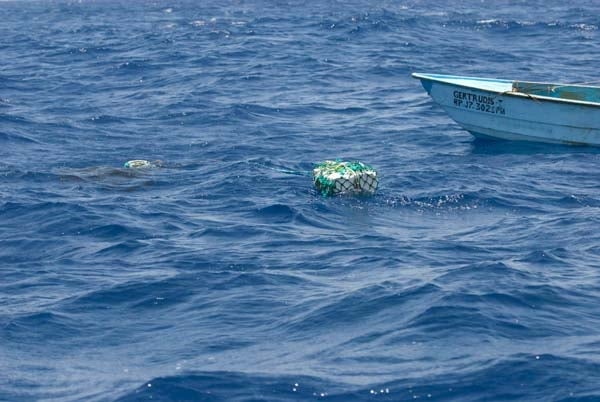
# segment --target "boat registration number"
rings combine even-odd
[[[453,93],[453,104],[457,107],[494,114],[499,114],[504,115],[506,112],[501,100],[491,96],[477,94],[455,90]]]

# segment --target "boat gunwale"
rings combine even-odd
[[[530,84],[542,85],[563,86],[587,88],[597,88],[600,90],[599,86],[588,86],[573,84],[557,84],[541,82],[511,80],[488,78],[464,76],[418,73],[411,73],[412,77],[416,79],[423,80],[423,79],[436,82],[447,85],[463,88],[467,88],[502,95],[513,96],[538,101],[544,101],[570,104],[598,108],[600,108],[600,102],[594,102],[577,100],[551,97],[540,95],[529,94],[521,92],[507,91],[499,91],[481,88],[474,86],[449,82],[440,77],[445,77],[448,79],[460,79],[478,81],[483,81],[507,83],[522,82]]]

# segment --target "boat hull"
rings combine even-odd
[[[600,145],[600,105],[592,102],[576,101],[569,101],[553,98],[529,95],[512,91],[512,82],[504,80],[489,80],[481,84],[482,88],[469,85],[468,79],[445,82],[437,77],[453,77],[415,74],[416,78],[420,79],[423,86],[436,103],[440,105],[449,115],[454,120],[466,130],[478,137],[489,137],[510,140],[569,144]],[[476,78],[473,85],[479,85]]]

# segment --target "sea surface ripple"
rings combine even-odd
[[[319,2],[247,0],[78,1],[0,1],[0,370],[0,401],[295,401],[299,400],[382,401],[600,400],[600,174],[600,151],[596,148],[525,144],[476,140],[451,121],[409,74],[414,71],[560,82],[598,82],[600,3],[596,1],[497,1],[493,2],[328,0]],[[361,160],[374,166],[381,174],[379,192],[372,198],[323,197],[313,188],[309,174],[316,162],[335,158]],[[130,159],[161,160],[162,168],[133,170],[122,167]]]

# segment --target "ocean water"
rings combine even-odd
[[[232,0],[218,1],[2,1],[0,6],[0,401],[393,401],[600,400],[600,149],[476,140],[448,118],[409,74],[416,71],[530,80],[570,82],[598,82],[600,3],[593,1],[300,1]],[[315,163],[336,158],[366,161],[381,174],[379,191],[372,197],[322,197],[313,187],[309,173]],[[124,170],[124,161],[138,159],[162,160],[161,169]]]

